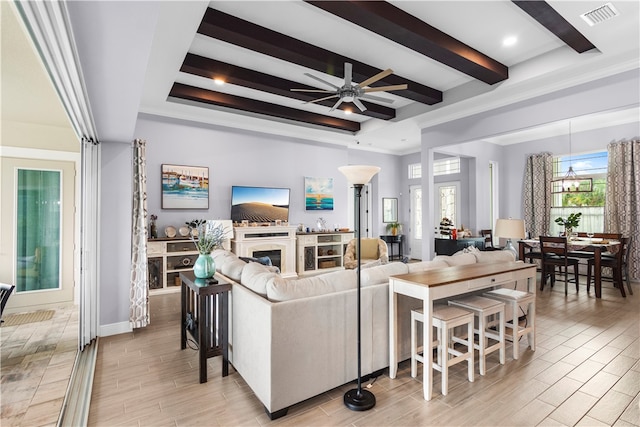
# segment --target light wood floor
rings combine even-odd
[[[12,326],[1,325],[0,330],[0,347],[1,359],[0,394],[1,422],[2,427],[15,426],[55,426],[61,410],[78,348],[78,307],[61,307],[56,309],[53,317],[49,320]]]
[[[353,384],[340,387],[292,407],[286,417],[273,421],[268,419],[260,403],[238,373],[232,369],[228,377],[222,378],[220,357],[209,359],[208,383],[198,384],[197,353],[192,349],[179,350],[179,294],[151,296],[151,326],[141,331],[101,339],[89,418],[89,425],[173,426],[298,425],[340,426],[421,425],[590,425],[639,425],[640,359],[640,286],[634,283],[635,295],[622,299],[616,289],[604,289],[602,300],[597,300],[582,287],[577,295],[573,291],[565,298],[562,285],[537,295],[537,351],[525,350],[526,340],[521,341],[523,353],[517,362],[512,359],[511,346],[507,348],[507,364],[499,365],[496,353],[489,358],[487,374],[472,383],[467,382],[465,364],[454,366],[448,396],[441,396],[437,372],[433,401],[423,401],[421,381],[411,378],[408,362],[402,362],[397,379],[392,380],[385,374],[376,379],[370,390],[376,395],[377,403],[374,409],[366,412],[353,412],[343,407],[342,396]]]

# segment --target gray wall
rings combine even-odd
[[[399,156],[368,152],[346,147],[198,124],[157,118],[143,115],[137,121],[135,136],[146,140],[147,170],[148,213],[158,215],[159,235],[168,224],[178,227],[195,218],[220,219],[230,218],[231,185],[290,187],[290,224],[302,223],[314,228],[318,218],[323,217],[329,227],[339,223],[343,227],[353,223],[348,210],[354,194],[338,167],[350,164],[371,164],[379,166],[383,169],[372,181],[373,235],[384,233],[381,215],[381,197],[396,197],[399,193],[399,169],[401,161]],[[101,254],[100,326],[120,324],[128,321],[129,305],[131,205],[131,143],[104,143],[102,147]],[[210,197],[209,210],[161,210],[161,167],[163,163],[209,167]],[[304,202],[304,176],[334,178],[334,211],[306,212]]]

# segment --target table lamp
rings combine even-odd
[[[495,232],[496,236],[507,239],[507,241],[504,250],[510,250],[514,255],[516,260],[518,260],[518,252],[514,246],[513,247],[512,239],[525,239],[525,227],[524,220],[508,218],[510,219],[497,219],[496,223]]]
[[[380,171],[380,167],[361,165],[339,166],[339,171],[345,175],[350,184],[354,186],[355,191],[354,195],[356,236],[357,272],[357,388],[347,391],[344,396],[344,404],[350,409],[356,411],[363,411],[368,410],[374,407],[376,402],[375,396],[370,391],[362,389],[361,372],[361,219],[360,214],[361,196],[362,188]]]

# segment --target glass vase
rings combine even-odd
[[[200,254],[196,260],[193,267],[193,271],[196,278],[211,278],[215,273],[215,264],[211,254]]]

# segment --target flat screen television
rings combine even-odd
[[[231,201],[231,220],[234,222],[240,222],[243,220],[260,223],[269,222],[273,222],[277,220],[288,221],[290,194],[290,188],[253,187],[249,186],[232,186]]]

